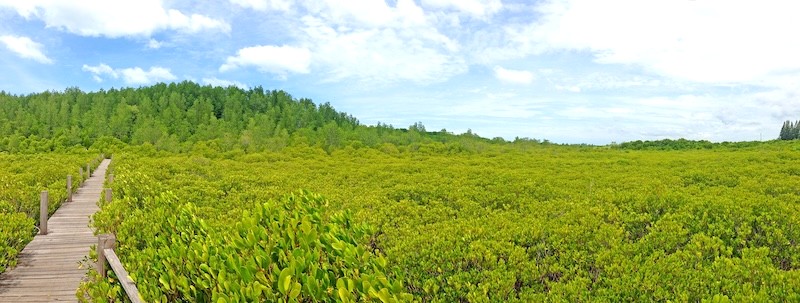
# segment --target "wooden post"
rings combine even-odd
[[[67,202],[71,202],[73,201],[72,188],[72,175],[67,175],[66,185],[67,195]]]
[[[79,167],[79,176],[82,178],[84,174],[83,172],[83,168],[81,167]]]
[[[107,263],[105,254],[104,249],[114,249],[116,246],[116,237],[112,234],[102,234],[98,236],[98,243],[96,248],[98,257],[96,268],[97,272],[105,279],[107,275],[106,264]]]
[[[114,174],[112,173],[108,175],[108,179],[107,182],[109,185],[113,183],[114,181]]]
[[[110,188],[106,188],[105,191],[105,199],[106,203],[110,203],[112,200],[112,189]]]
[[[48,191],[41,191],[40,200],[40,235],[47,235],[48,232],[47,227],[47,223],[49,211],[48,206]]]
[[[87,163],[86,168],[87,175],[87,179],[91,177],[91,174],[90,165],[91,164]]]

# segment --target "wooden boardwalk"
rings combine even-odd
[[[87,268],[79,269],[79,263],[87,256],[91,245],[97,244],[97,239],[89,225],[90,216],[98,210],[97,202],[100,198],[107,168],[110,160],[106,159],[102,161],[94,173],[73,196],[73,202],[64,202],[56,212],[48,221],[48,234],[36,236],[18,256],[18,265],[13,269],[0,275],[0,302],[77,302],[76,291],[80,282],[85,276]]]

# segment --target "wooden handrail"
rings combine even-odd
[[[116,245],[116,237],[112,234],[103,234],[98,236],[98,244],[97,248],[98,256],[98,262],[96,268],[101,277],[106,278],[107,274],[106,263],[108,263],[122,286],[127,296],[132,302],[137,303],[145,302],[141,298],[138,290],[135,284],[130,278],[128,273],[115,253],[114,248]]]
[[[126,293],[129,299],[134,303],[143,302],[139,296],[139,292],[134,282],[130,278],[119,259],[116,255],[113,249],[104,249],[103,251],[106,259],[109,264],[116,275],[119,281]]]

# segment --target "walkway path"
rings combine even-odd
[[[97,204],[101,194],[107,168],[110,161],[106,158],[73,196],[73,202],[64,202],[48,221],[48,235],[36,235],[18,256],[18,263],[15,268],[0,275],[0,302],[76,302],[77,298],[75,294],[79,284],[86,274],[87,269],[79,268],[79,264],[89,252],[90,246],[97,243],[97,239],[89,225],[90,216],[99,210]]]

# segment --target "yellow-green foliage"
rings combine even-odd
[[[29,218],[23,213],[12,213],[0,212],[0,243],[0,274],[8,268],[16,265],[16,257],[25,245],[30,242],[33,236],[33,220]]]
[[[120,245],[117,251],[124,256],[131,278],[138,282],[141,295],[146,301],[163,302],[269,302],[332,301],[353,302],[364,301],[400,302],[411,300],[400,279],[392,279],[385,274],[387,262],[384,257],[369,250],[361,243],[373,233],[366,225],[353,223],[349,213],[342,212],[323,218],[321,212],[328,202],[320,196],[306,192],[286,196],[279,200],[269,200],[243,212],[240,218],[228,226],[210,226],[196,215],[202,211],[193,204],[175,205],[176,198],[169,192],[153,198],[154,208],[136,211],[120,225],[117,234]],[[86,297],[113,301],[121,298],[119,286],[112,286],[92,275],[96,283],[83,286]],[[129,198],[112,204],[132,206]]]
[[[354,299],[383,299],[378,295],[348,283],[383,275],[388,282],[367,283],[405,301],[409,292],[416,300],[429,302],[658,301],[800,301],[800,215],[800,156],[795,145],[779,144],[740,148],[682,151],[635,151],[581,147],[534,147],[524,150],[510,145],[491,147],[477,153],[442,153],[424,143],[414,149],[342,149],[331,152],[309,147],[288,147],[280,153],[138,156],[135,152],[117,157],[115,191],[120,198],[107,205],[95,218],[98,229],[118,233],[120,256],[148,300],[207,301],[214,299],[336,301],[342,285]],[[335,275],[316,280],[332,285],[318,293],[309,285],[310,267],[328,265]],[[346,242],[348,249],[369,254],[360,262],[340,262],[333,237]],[[286,260],[297,257],[308,267],[290,266],[288,287],[280,283]],[[282,197],[301,188],[327,197],[328,207],[317,206],[314,201],[326,201],[311,194]],[[298,238],[311,225],[317,233],[314,244],[306,247]],[[104,297],[109,284],[97,283],[85,287],[92,296]],[[353,212],[352,221],[336,219],[344,212]],[[295,283],[299,283],[300,293],[292,298]],[[271,256],[267,262],[253,256]],[[335,233],[332,225],[348,232]],[[303,210],[309,202],[315,211]]]

